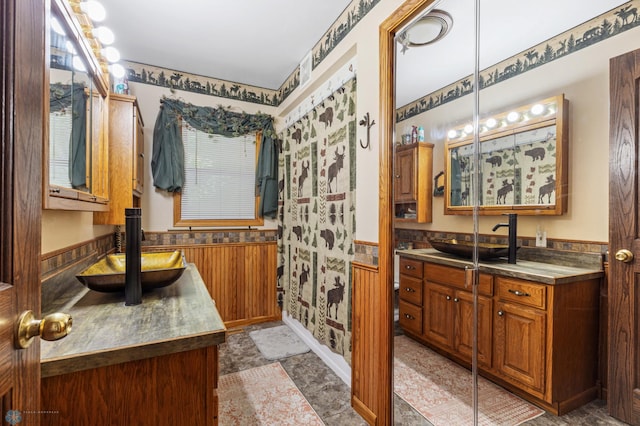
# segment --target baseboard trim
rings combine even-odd
[[[351,368],[342,356],[333,352],[326,346],[322,344],[298,321],[292,317],[284,310],[282,313],[282,321],[290,327],[311,349],[315,353],[321,358],[324,363],[342,379],[345,384],[351,388]]]

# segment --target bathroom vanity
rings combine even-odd
[[[596,398],[598,394],[598,355],[600,283],[603,273],[600,255],[584,255],[577,263],[581,266],[570,266],[570,262],[548,263],[544,259],[522,260],[525,250],[520,250],[517,264],[508,264],[505,259],[483,261],[480,265],[477,288],[478,298],[478,365],[480,374],[554,414],[561,415]],[[399,322],[405,334],[465,366],[470,366],[473,348],[473,295],[471,271],[464,270],[471,262],[454,255],[439,252],[433,249],[400,250]]]
[[[218,345],[225,341],[226,328],[195,266],[190,263],[181,277],[169,286],[142,293],[142,304],[125,307],[123,292],[103,293],[84,288],[78,281],[50,302],[44,301],[43,312],[64,311],[73,316],[72,332],[64,339],[53,342],[41,341],[42,409],[46,414],[41,417],[43,425],[118,424],[157,425],[198,424],[217,424]]]

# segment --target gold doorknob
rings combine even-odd
[[[38,336],[45,340],[52,341],[58,340],[66,336],[72,330],[72,317],[64,313],[53,313],[46,316],[41,320],[37,320],[31,310],[27,310],[22,313],[19,318],[16,330],[16,344],[18,348],[25,349],[31,344],[32,338]]]
[[[626,249],[621,249],[616,252],[615,257],[616,260],[627,263],[632,261],[634,257],[634,256],[632,252]]]

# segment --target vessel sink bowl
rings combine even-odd
[[[429,242],[433,248],[445,253],[456,255],[466,258],[471,259],[473,255],[473,251],[474,243],[471,241],[462,241],[454,239],[430,239]],[[478,243],[478,255],[480,260],[488,260],[508,256],[508,245],[482,242]]]
[[[168,286],[177,280],[183,273],[186,268],[186,264],[182,251],[174,251],[170,252],[157,252],[141,253],[141,282],[143,291]],[[81,283],[92,290],[103,292],[113,292],[124,291],[126,267],[125,254],[110,254],[75,276]]]

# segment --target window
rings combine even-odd
[[[263,225],[263,220],[257,217],[258,198],[256,194],[255,177],[256,163],[259,147],[259,134],[251,134],[235,137],[210,134],[197,130],[183,122],[182,131],[184,150],[184,185],[181,192],[174,195],[174,225],[179,226],[236,226]]]

